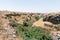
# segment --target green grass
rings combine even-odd
[[[52,40],[50,34],[49,36],[49,32],[47,33],[46,29],[39,27],[34,27],[25,25],[27,26],[24,26],[25,23],[22,24],[24,25],[17,25],[17,27],[15,27],[15,28],[18,33],[23,39],[24,40]]]

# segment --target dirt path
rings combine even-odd
[[[44,18],[41,18],[41,19],[34,23],[33,22],[33,26],[40,26],[44,27],[44,23],[42,19]]]

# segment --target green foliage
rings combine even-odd
[[[36,16],[35,19],[38,20],[42,17],[40,16]]]
[[[29,23],[25,21],[23,22],[23,26],[29,26]]]
[[[34,27],[28,26],[26,27],[22,25],[19,25],[16,27],[15,28],[20,36],[24,39],[22,40],[52,40],[49,34],[46,33],[46,29],[39,27]]]

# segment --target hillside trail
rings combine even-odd
[[[14,28],[12,28],[9,24],[9,20],[4,18],[1,18],[0,16],[0,40],[22,40],[18,38],[20,37],[16,36],[16,30],[15,32]]]
[[[33,26],[39,26],[43,28],[45,28],[44,25],[43,18],[42,18],[37,21],[33,23]]]

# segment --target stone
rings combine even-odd
[[[60,14],[56,15],[51,15],[43,18],[43,21],[47,21],[52,23],[55,24],[60,24]]]

